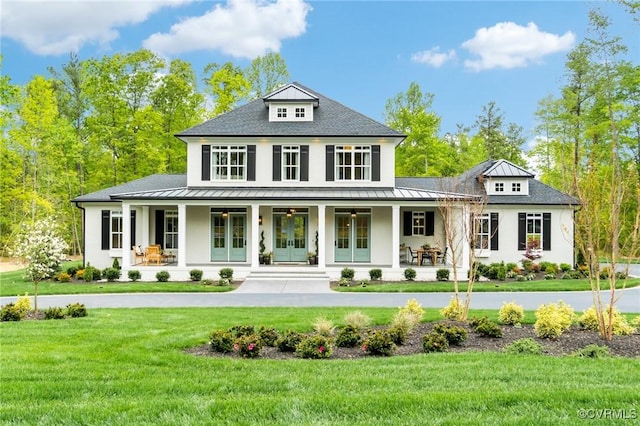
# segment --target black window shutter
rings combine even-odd
[[[526,213],[518,213],[518,250],[526,250]]]
[[[334,169],[335,171],[334,156],[335,149],[334,145],[326,145],[326,181],[334,181]]]
[[[130,242],[132,246],[136,245],[136,239],[135,241],[136,231],[136,212],[135,210],[131,210],[130,226],[131,228],[131,237]]]
[[[110,250],[110,210],[101,210],[101,250]]]
[[[247,145],[247,181],[256,181],[256,145]]]
[[[300,148],[300,181],[309,181],[309,145],[301,145]]]
[[[490,215],[490,230],[491,234],[490,238],[490,250],[499,250],[499,246],[498,240],[499,242],[498,226],[499,228],[498,221],[498,213],[493,211]]]
[[[211,149],[210,145],[202,145],[202,162],[201,179],[204,181],[210,181],[211,165]]]
[[[155,226],[155,243],[160,244],[161,248],[164,248],[164,210],[156,210],[155,217],[156,221]]]
[[[543,213],[542,234],[542,248],[545,252],[551,250],[551,213]]]
[[[403,214],[403,235],[406,236],[411,236],[412,234],[412,212],[410,211],[404,211]]]
[[[272,175],[273,181],[281,181],[281,145],[273,145],[272,149],[273,153],[272,169]]]
[[[435,227],[434,223],[435,215],[433,211],[429,211],[425,212],[425,235],[428,236],[433,236],[434,234]]]
[[[372,170],[371,181],[380,181],[380,145],[373,145],[372,148],[372,165],[371,163]]]

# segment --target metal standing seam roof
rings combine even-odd
[[[533,178],[535,175],[524,169],[506,160],[498,160],[490,167],[483,172],[483,176],[488,177],[520,177]]]

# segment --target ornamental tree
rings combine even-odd
[[[34,310],[38,310],[37,299],[39,282],[51,277],[56,272],[65,256],[65,252],[67,249],[67,244],[60,235],[55,221],[51,219],[44,219],[36,222],[18,235],[13,253],[14,256],[21,258],[26,265],[25,273],[25,277],[34,283]]]

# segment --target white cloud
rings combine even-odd
[[[479,56],[479,60],[465,60],[465,67],[477,71],[486,70],[494,68],[503,68],[507,69],[526,66],[532,63],[540,62],[544,56],[551,54],[568,50],[572,47],[575,41],[575,35],[569,31],[561,36],[539,30],[535,23],[531,22],[526,27],[510,22],[501,22],[489,28],[484,27],[477,30],[473,38],[464,42],[462,47]]]
[[[456,51],[452,49],[447,52],[440,52],[440,48],[441,47],[437,46],[431,49],[419,52],[412,55],[411,60],[418,63],[424,63],[432,66],[436,68],[441,67],[444,63],[449,61],[455,59],[456,55]]]
[[[228,0],[226,5],[217,4],[212,10],[201,16],[188,18],[172,26],[169,33],[155,33],[144,41],[143,46],[160,54],[171,55],[189,51],[206,50],[218,50],[235,57],[243,57],[251,59],[263,55],[269,51],[279,51],[283,39],[299,36],[306,31],[306,15],[312,8],[302,0],[279,0],[272,2],[261,0]]]
[[[104,1],[62,0],[58,1],[3,1],[0,21],[2,36],[18,41],[33,53],[43,55],[57,55],[79,50],[83,45],[94,43],[105,46],[119,37],[118,27],[144,22],[151,14],[167,6],[176,6],[194,0],[165,0],[151,1],[133,0],[116,2]]]

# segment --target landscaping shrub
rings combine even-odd
[[[128,277],[131,281],[135,282],[141,279],[141,275],[139,271],[137,270],[131,270],[129,271],[128,272]]]
[[[348,312],[344,317],[344,322],[347,326],[351,326],[356,330],[360,331],[369,326],[372,320],[369,316],[359,311]]]
[[[58,281],[67,283],[71,281],[71,275],[65,272],[61,272],[57,274],[56,279]]]
[[[67,315],[72,318],[76,318],[85,317],[88,315],[87,310],[85,305],[80,303],[75,303],[71,304],[67,304],[66,308],[67,310]]]
[[[367,286],[369,283],[369,281],[367,280],[362,280],[358,282],[361,287],[367,287]]]
[[[503,333],[499,326],[497,324],[486,317],[483,317],[469,322],[470,326],[474,329],[474,331],[482,337],[501,338]]]
[[[93,267],[88,264],[86,268],[84,270],[82,274],[82,279],[86,282],[90,282],[101,277],[101,273],[99,269]]]
[[[503,348],[503,352],[509,354],[527,354],[538,355],[542,353],[543,346],[531,338],[521,338],[507,345]]]
[[[374,355],[391,356],[395,349],[395,345],[388,330],[377,330],[367,336],[363,343],[362,348],[367,354]]]
[[[549,338],[554,339],[558,337],[571,326],[574,316],[574,311],[570,306],[561,301],[557,303],[553,303],[546,305],[541,305],[535,313],[536,319],[534,326],[534,330],[537,336],[543,338]]]
[[[391,328],[399,328],[404,330],[407,335],[411,332],[420,321],[420,317],[416,313],[408,311],[398,311],[393,317],[391,323]]]
[[[215,352],[224,353],[229,353],[233,351],[234,339],[232,333],[227,330],[221,329],[216,329],[211,332],[210,337],[210,342],[211,350]]]
[[[288,330],[278,339],[277,344],[278,349],[283,352],[294,352],[297,346],[302,340],[303,334],[293,330]]]
[[[221,278],[217,281],[217,285],[220,286],[230,286],[232,285],[232,281],[230,279],[226,278]]]
[[[503,281],[506,279],[506,274],[507,270],[503,261],[499,263],[492,263],[486,272],[486,277],[493,280],[497,279]]]
[[[64,319],[64,313],[61,307],[48,307],[44,312],[44,318],[48,320],[49,319]]]
[[[5,305],[0,309],[0,321],[20,321],[21,317],[20,312],[14,303],[9,303]]]
[[[170,277],[170,273],[167,271],[160,271],[156,274],[156,278],[158,282],[168,282],[168,281]]]
[[[409,281],[413,281],[416,278],[417,274],[414,268],[406,268],[404,271],[404,278]]]
[[[621,314],[614,306],[612,316],[612,326],[614,335],[628,335],[633,334],[635,327],[634,327],[628,323],[626,317]],[[578,324],[585,329],[598,332],[599,328],[596,307],[592,306],[584,311],[582,315],[578,318]],[[604,324],[608,329],[609,323],[610,306],[607,305],[604,314]]]
[[[262,340],[263,344],[270,347],[275,347],[279,337],[280,337],[280,333],[273,327],[269,327],[261,326],[258,331],[258,334]]]
[[[229,331],[232,335],[234,339],[245,336],[249,336],[255,334],[256,334],[255,327],[252,325],[236,325],[229,328]]]
[[[323,317],[318,317],[320,318],[316,318],[313,324],[313,328],[316,333],[322,336],[328,337],[332,336],[335,330],[335,326],[332,320],[327,319]]]
[[[194,269],[189,272],[191,281],[200,281],[202,278],[203,272],[202,270]]]
[[[416,324],[422,321],[425,312],[421,305],[417,300],[412,298],[408,300],[404,307],[399,308],[399,312],[404,312],[415,315],[416,319]]]
[[[84,278],[84,275],[85,269],[78,269],[75,275],[76,279],[81,280],[85,279]]]
[[[519,270],[519,269],[516,263],[512,262],[508,262],[510,263],[506,263],[505,268],[507,271],[516,272],[516,274]]]
[[[351,281],[348,279],[344,278],[340,278],[339,282],[338,280],[338,285],[341,287],[346,287],[350,286]]]
[[[234,280],[233,279],[233,272],[234,272],[232,268],[221,268],[219,272],[219,277],[222,279],[226,279],[230,281]]]
[[[108,280],[106,281],[112,282],[119,279],[121,276],[121,271],[120,269],[110,268],[106,268],[103,272],[103,276]]]
[[[112,263],[112,268],[118,270],[122,269],[121,268],[119,263],[118,258],[114,258],[113,262]]]
[[[355,275],[355,273],[354,269],[346,267],[341,270],[341,278],[344,278],[349,280],[353,280]]]
[[[572,353],[572,356],[583,358],[607,358],[611,356],[609,350],[608,346],[602,346],[594,344],[589,344],[583,348]]]
[[[69,266],[66,270],[65,272],[71,277],[74,277],[79,269],[77,266]]]
[[[408,332],[405,327],[399,326],[391,326],[387,328],[389,333],[394,344],[398,346],[405,344],[408,338]]]
[[[259,357],[262,346],[262,342],[260,338],[257,334],[250,334],[241,336],[235,339],[233,348],[243,357],[248,358],[254,358]]]
[[[305,336],[296,347],[295,351],[298,356],[309,359],[321,359],[328,358],[332,355],[333,351],[331,339],[326,336],[318,335]]]
[[[571,270],[572,269],[570,264],[566,263],[562,263],[558,266],[560,266],[560,270],[563,272],[567,272]]]
[[[441,334],[436,332],[432,332],[425,335],[422,340],[423,350],[425,353],[438,352],[445,352],[448,348],[448,343],[446,338]]]
[[[14,304],[15,308],[17,309],[21,319],[24,319],[27,313],[32,310],[31,301],[30,296],[29,298],[28,293],[24,293],[26,294],[22,296],[19,296]]]
[[[462,318],[463,312],[463,307],[460,301],[454,296],[452,296],[448,305],[439,311],[441,315],[445,318],[452,320],[458,320]]]
[[[376,280],[380,280],[382,277],[382,270],[377,268],[373,269],[372,268],[369,272],[370,279],[373,281]]]
[[[448,345],[459,345],[467,339],[468,335],[467,330],[460,326],[455,325],[451,325],[444,323],[438,323],[434,325],[434,332],[438,333],[444,336],[447,341]]]
[[[636,332],[640,332],[640,316],[636,316],[632,321],[631,319],[630,325],[636,329]]]
[[[436,277],[438,281],[448,281],[449,279],[450,273],[449,269],[441,268],[443,269],[438,269],[436,272]]]
[[[524,310],[522,305],[518,305],[514,302],[506,303],[504,301],[498,315],[499,317],[499,322],[506,325],[513,325],[520,324],[524,317]]]
[[[354,347],[358,345],[362,341],[362,337],[360,333],[360,329],[351,325],[347,325],[344,327],[339,329],[336,335],[335,340],[336,346],[341,347]]]
[[[201,281],[201,284],[204,286],[213,286],[215,284],[214,280],[210,279],[205,279]]]
[[[547,280],[553,280],[557,278],[555,274],[556,273],[548,273],[544,275],[544,279]]]

